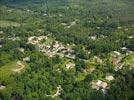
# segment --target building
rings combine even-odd
[[[89,36],[89,40],[90,39],[94,41],[98,38],[95,36]]]
[[[24,53],[25,49],[23,48],[18,48],[19,51],[23,53]]]
[[[22,61],[30,62],[30,57],[26,57],[22,59],[24,60]]]
[[[119,53],[121,52],[116,51],[113,52],[118,56],[122,55]]]
[[[0,30],[0,34],[3,34],[5,32],[1,31]]]
[[[113,79],[115,78],[111,75],[106,75],[106,78],[105,79],[109,81],[115,80]]]
[[[68,63],[67,62],[66,67],[67,69],[74,68],[75,67],[75,63],[70,63],[72,62]]]
[[[0,85],[0,90],[2,90],[6,88],[7,87],[1,84]]]
[[[107,83],[103,81],[99,80],[93,80],[91,83],[92,90],[93,89],[97,89],[95,90],[104,89],[109,89],[109,87]]]

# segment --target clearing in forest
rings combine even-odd
[[[9,63],[4,66],[0,67],[0,81],[7,79],[9,79],[11,74],[14,74],[15,72],[20,73],[20,70],[21,72],[23,68],[24,70],[25,64],[23,62],[19,61],[16,61]]]
[[[20,24],[16,22],[7,21],[3,20],[0,20],[0,27],[5,28],[3,27],[8,27],[12,26],[16,27],[20,27]]]

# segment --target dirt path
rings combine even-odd
[[[25,67],[24,63],[23,65],[21,61],[18,61],[17,64],[17,68],[13,69],[14,72],[18,73],[22,72],[20,71]]]
[[[57,90],[55,94],[51,95],[47,95],[45,96],[49,96],[53,98],[58,96],[62,94],[60,92],[62,89],[60,85],[57,87]]]

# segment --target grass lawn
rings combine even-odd
[[[129,55],[125,60],[126,65],[134,65],[134,53],[133,53]]]
[[[20,24],[18,23],[9,21],[1,20],[0,23],[0,27],[4,28],[2,27],[8,27],[12,26],[16,27],[20,27]]]
[[[89,73],[85,72],[87,73],[81,73],[77,76],[76,81],[80,81],[84,80]]]
[[[1,67],[0,70],[0,81],[4,81],[5,79],[9,79],[11,74],[14,74],[16,72],[13,72],[13,69],[17,68],[17,61],[12,61],[14,62],[11,62],[7,64],[6,65]]]

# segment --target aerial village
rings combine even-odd
[[[89,82],[88,86],[92,88],[93,90],[100,91],[104,94],[104,96],[108,94],[108,90],[112,89],[111,88],[112,83],[117,80],[116,79],[117,75],[115,74],[119,73],[120,75],[120,71],[126,68],[131,71],[134,69],[134,52],[130,50],[127,46],[123,46],[119,49],[116,51],[111,51],[107,54],[103,55],[93,55],[91,54],[92,50],[86,48],[87,45],[82,44],[83,50],[83,51],[88,52],[87,54],[88,58],[86,59],[81,58],[77,57],[77,51],[73,48],[78,46],[75,43],[69,44],[63,42],[54,37],[51,32],[49,34],[45,35],[39,34],[41,33],[45,33],[45,29],[39,29],[41,28],[38,29],[34,29],[37,31],[37,35],[33,31],[32,35],[27,35],[23,37],[20,36],[15,33],[7,35],[5,35],[6,31],[0,30],[0,42],[0,49],[4,51],[3,47],[6,47],[3,41],[4,39],[9,41],[18,42],[22,42],[22,38],[24,38],[25,42],[24,43],[25,45],[29,45],[29,44],[35,47],[36,48],[36,52],[43,54],[47,57],[51,59],[54,57],[59,57],[61,60],[62,58],[61,62],[53,66],[58,74],[63,72],[64,71],[68,73],[71,72],[71,73],[75,72],[74,76],[75,78],[74,80],[76,83],[85,80],[89,74],[94,74],[97,76]],[[25,46],[20,46],[12,50],[16,50],[18,54],[23,54],[23,56],[18,58],[10,63],[7,61],[9,65],[8,64],[3,67],[0,66],[0,79],[2,79],[3,75],[7,75],[4,73],[10,73],[6,76],[10,77],[12,74],[18,76],[16,75],[20,75],[27,70],[27,68],[29,72],[32,68],[29,68],[29,64],[35,63],[31,61],[31,55],[33,51],[32,50],[30,51],[26,50]],[[61,96],[63,91],[65,92],[64,89],[64,85],[58,84],[57,86],[57,84],[51,89],[54,91],[48,92],[48,91],[43,94],[47,97],[56,98]],[[81,22],[83,21],[79,17],[67,22],[58,21],[59,27],[63,26],[64,28],[62,29],[66,29],[68,30],[74,27]],[[87,40],[90,40],[90,42],[94,42],[100,39],[104,39],[109,38],[107,35],[99,34],[99,31],[97,35],[93,33],[87,36]],[[61,18],[65,15],[58,12],[57,16],[56,14],[52,14],[43,13],[42,16],[52,18],[57,17]],[[0,81],[0,91],[8,89],[8,85]],[[8,21],[3,22],[6,23],[11,23],[6,27],[12,26],[16,28],[20,27],[21,25],[22,24],[8,22]],[[82,63],[83,62],[85,63],[85,67],[81,68],[82,70],[77,71],[78,62]],[[111,72],[107,71],[107,63],[108,61],[111,65],[113,69]],[[127,31],[130,29],[119,26],[118,25],[117,30],[122,30]],[[134,35],[128,35],[126,38],[130,40],[134,39]],[[45,73],[46,69],[44,67],[43,71],[45,72],[40,72],[42,76],[38,79],[42,80],[43,73]],[[32,11],[33,10],[27,9],[25,9],[26,13],[31,13]],[[100,31],[101,27],[96,25],[95,29]],[[10,9],[6,11],[9,13],[13,13],[12,9]],[[99,70],[102,75],[98,76],[96,74]],[[30,76],[30,81],[32,78],[32,76],[27,75],[28,78]],[[120,40],[117,39],[116,42],[118,43]],[[93,22],[89,20],[88,23],[89,23]],[[3,57],[2,59],[6,59],[6,56],[5,58]],[[35,71],[35,73],[37,72],[39,71]],[[46,24],[44,26],[43,28],[44,28]],[[5,52],[4,55],[6,55]],[[107,18],[108,20],[108,15]]]
[[[47,56],[51,58],[51,57],[58,56],[62,58],[64,58],[64,57],[68,59],[75,60],[76,57],[75,52],[72,48],[76,45],[72,45],[68,44],[66,45],[56,40],[52,39],[52,37],[48,36],[30,36],[32,37],[28,37],[28,39],[27,44],[31,44],[35,46],[37,49],[38,50],[43,53]],[[115,51],[111,52],[109,58],[114,66],[115,66],[114,70],[116,71],[121,70],[126,63],[124,61],[122,64],[122,59],[126,56],[133,55],[133,52],[129,50],[125,47],[122,47],[121,50],[126,52],[126,54],[124,55],[117,51]],[[103,80],[93,80],[90,84],[92,88],[92,89],[99,90],[101,89],[102,90],[104,94],[106,94],[108,89],[110,89],[110,82],[115,80],[113,79],[115,79],[113,74],[107,73],[105,79]],[[94,57],[88,60],[85,60],[81,59],[87,63],[88,62],[92,62],[100,64],[103,64],[104,62],[104,60],[97,56],[94,56]],[[18,60],[17,65],[18,67],[11,70],[16,73],[20,73],[21,71],[25,66],[20,60],[19,62]],[[67,63],[66,62],[65,66],[67,70],[74,68],[75,68],[76,64],[74,62],[71,61]],[[57,92],[53,95],[48,95],[46,96],[51,96],[52,98],[56,97],[60,95],[60,91],[62,91],[61,87],[57,87]],[[95,69],[94,66],[93,68],[85,69],[84,68],[83,73],[93,73]],[[22,40],[18,37],[13,36],[15,37],[10,37],[7,39],[14,41],[18,40],[18,41]],[[25,57],[21,60],[24,62],[30,62],[30,56],[29,57]],[[19,51],[23,53],[25,52],[25,49],[23,48],[18,48]],[[95,41],[97,37],[96,36],[92,36],[88,38],[93,39],[91,40]],[[1,90],[7,87],[1,84],[0,86],[0,90]],[[134,68],[134,64],[127,64],[132,66],[129,68],[132,70]],[[127,37],[131,39],[134,37],[130,36],[132,37]],[[134,63],[134,59],[132,59],[133,61]],[[60,69],[58,69],[59,71],[60,73]],[[2,45],[1,46],[2,48]]]
[[[43,36],[35,37],[37,36],[33,36],[28,38],[28,43],[30,43],[36,46],[37,46],[38,50],[44,53],[45,53],[45,55],[49,56],[47,57],[52,57],[57,55],[61,57],[66,57],[71,59],[75,59],[75,56],[74,51],[69,44],[65,45],[64,45],[61,43],[57,41],[54,41],[50,40],[47,36]],[[45,43],[47,42],[48,42],[50,43]],[[43,41],[44,43],[42,43]]]
[[[65,57],[69,59],[75,60],[75,54],[73,49],[71,48],[72,46],[68,44],[66,45],[63,44],[58,41],[53,41],[49,38],[52,38],[48,36],[32,36],[28,38],[28,42],[26,42],[34,45],[37,46],[38,50],[41,52],[42,52],[49,57],[52,57],[57,55],[61,57],[61,58]],[[122,69],[122,68],[125,64],[125,62],[121,62],[124,57],[128,55],[133,55],[133,52],[128,50],[126,47],[122,47],[121,50],[126,52],[126,54],[124,55],[117,51],[115,51],[111,52],[109,58],[110,56],[110,60],[115,67],[114,70],[117,71]],[[104,80],[93,80],[90,85],[91,85],[92,89],[99,90],[101,89],[102,90],[104,94],[106,94],[108,89],[110,89],[110,85],[109,83],[115,79],[113,74],[107,73],[105,78],[105,82]],[[104,62],[100,57],[96,56],[95,55],[92,59],[88,60],[84,60],[82,61],[88,62],[92,62],[100,64],[103,64]],[[67,70],[68,69],[75,68],[76,64],[72,62],[67,62],[65,66]],[[90,74],[91,72],[92,74],[95,69],[96,68],[89,68],[91,69],[86,69],[82,71],[85,73],[90,72]],[[89,38],[93,40],[93,41],[96,40],[96,36],[92,36]],[[59,94],[57,93],[54,95],[47,95],[50,96],[54,97]],[[131,70],[134,66],[134,63],[130,68]],[[29,60],[28,57],[27,60]],[[128,37],[131,38],[133,37]],[[132,59],[133,60],[134,62],[134,59]],[[49,44],[48,42],[49,40]]]

